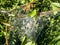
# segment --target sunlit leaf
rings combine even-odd
[[[58,3],[52,3],[51,5],[53,10],[58,9],[56,8],[60,8],[60,4]]]
[[[35,43],[31,41],[26,44],[24,45],[35,45]]]
[[[34,10],[30,13],[29,14],[30,17],[34,17],[36,14],[36,9]]]
[[[53,3],[52,2],[53,6],[60,7],[60,3]]]
[[[26,36],[25,36],[21,38],[22,43],[22,45],[25,40]]]
[[[0,25],[0,28],[3,29],[3,27],[4,26]]]
[[[57,11],[52,12],[54,13],[55,16],[57,13]]]
[[[29,43],[25,44],[26,45],[32,45],[32,42],[27,42]]]
[[[28,1],[33,2],[35,0],[30,0]]]
[[[25,0],[20,0],[20,1],[23,5],[25,2]]]

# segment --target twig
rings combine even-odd
[[[17,8],[19,9],[21,7],[25,7],[26,5],[29,6],[27,5],[32,4],[38,0],[35,0],[35,1],[28,3],[18,6],[13,7],[9,12],[11,12]]]
[[[8,45],[8,36],[7,29],[7,25],[6,27],[6,45]]]
[[[60,11],[60,8],[56,8],[58,9],[48,11],[42,12],[40,12],[40,15],[43,16],[49,15],[55,12],[56,11]]]
[[[56,8],[58,9],[47,11],[43,12],[39,12],[39,15],[44,16],[49,15],[56,11],[60,11],[60,8]],[[13,15],[14,17],[14,14],[11,15],[11,13],[7,11],[4,11],[0,10],[0,13],[8,14],[8,16],[12,16]],[[24,14],[23,16],[25,16]],[[21,17],[21,16],[20,15],[20,17]]]

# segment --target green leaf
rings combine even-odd
[[[54,6],[59,7],[60,7],[60,3],[52,3]]]
[[[60,4],[58,3],[52,3],[51,5],[53,10],[58,9],[56,8],[60,8]]]
[[[35,45],[35,43],[31,41],[26,44],[24,45]]]
[[[25,44],[26,45],[32,45],[32,42],[27,42],[29,43]]]
[[[60,41],[59,41],[55,44],[60,45]]]
[[[30,0],[28,1],[33,2],[35,0]]]
[[[30,12],[28,16],[33,17],[36,15],[36,9],[34,10],[31,12]]]
[[[5,1],[7,0],[1,0],[0,4],[5,4]]]
[[[4,26],[0,25],[0,28],[3,29],[3,27]]]
[[[25,0],[20,0],[20,3],[24,4],[25,2]]]
[[[54,13],[55,16],[57,13],[57,11],[52,12]]]
[[[24,42],[26,38],[26,36],[22,37],[21,38],[21,43],[22,41],[21,45],[23,45]]]

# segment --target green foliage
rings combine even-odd
[[[36,15],[36,10],[33,10],[32,12],[31,10],[31,14],[30,12],[28,16],[33,17]]]
[[[38,13],[45,11],[54,10],[58,8],[60,8],[60,1],[58,0],[0,0],[0,10],[3,10],[8,11],[6,14],[5,13],[1,13],[1,11],[0,12],[0,45],[4,45],[5,41],[5,32],[6,34],[5,29],[5,24],[4,26],[3,22],[6,23],[4,22],[8,23],[9,21],[9,19],[10,21],[12,17],[13,22],[15,18],[17,19],[21,14],[24,19],[24,16],[27,16],[28,18],[28,16],[32,18],[37,17],[36,20],[38,17],[42,20],[39,21],[43,21],[37,25],[39,26],[36,25],[38,29],[35,30],[38,30],[36,34],[37,36],[38,34],[38,38],[36,35],[37,38],[36,41],[32,39],[27,39],[27,36],[20,37],[20,36],[16,30],[10,31],[8,27],[9,32],[8,30],[9,39],[8,42],[9,40],[9,45],[60,45],[60,12],[55,11],[54,13],[53,11],[53,14],[48,16],[47,14],[44,18],[44,16],[42,17],[38,16]],[[29,10],[24,11],[24,7],[26,7],[24,5],[29,3],[32,3],[33,5],[34,6],[29,8],[31,9],[28,8]],[[42,27],[43,28],[41,32],[39,31]],[[13,11],[9,12],[11,9]],[[12,15],[10,18],[9,15]],[[16,22],[12,23],[14,24]],[[43,26],[44,27],[41,26],[42,24]],[[12,9],[15,8],[17,9]],[[11,13],[13,14],[8,14]]]
[[[43,29],[37,40],[37,44],[40,45],[57,45],[55,44],[59,43],[60,39],[59,40],[60,36],[59,38],[60,34],[59,31],[60,33],[60,18],[59,20],[60,15],[57,15],[58,13],[55,15],[49,15],[52,16],[47,18],[48,22],[48,24],[46,20],[46,23],[44,24],[46,24]],[[45,18],[46,18],[46,17],[45,16]],[[44,18],[43,17],[43,19],[44,19]],[[45,21],[44,20],[44,22],[45,22]],[[42,35],[42,36],[41,37],[41,35]]]
[[[1,29],[0,32],[0,45],[4,45],[5,41],[5,36],[3,31]]]

